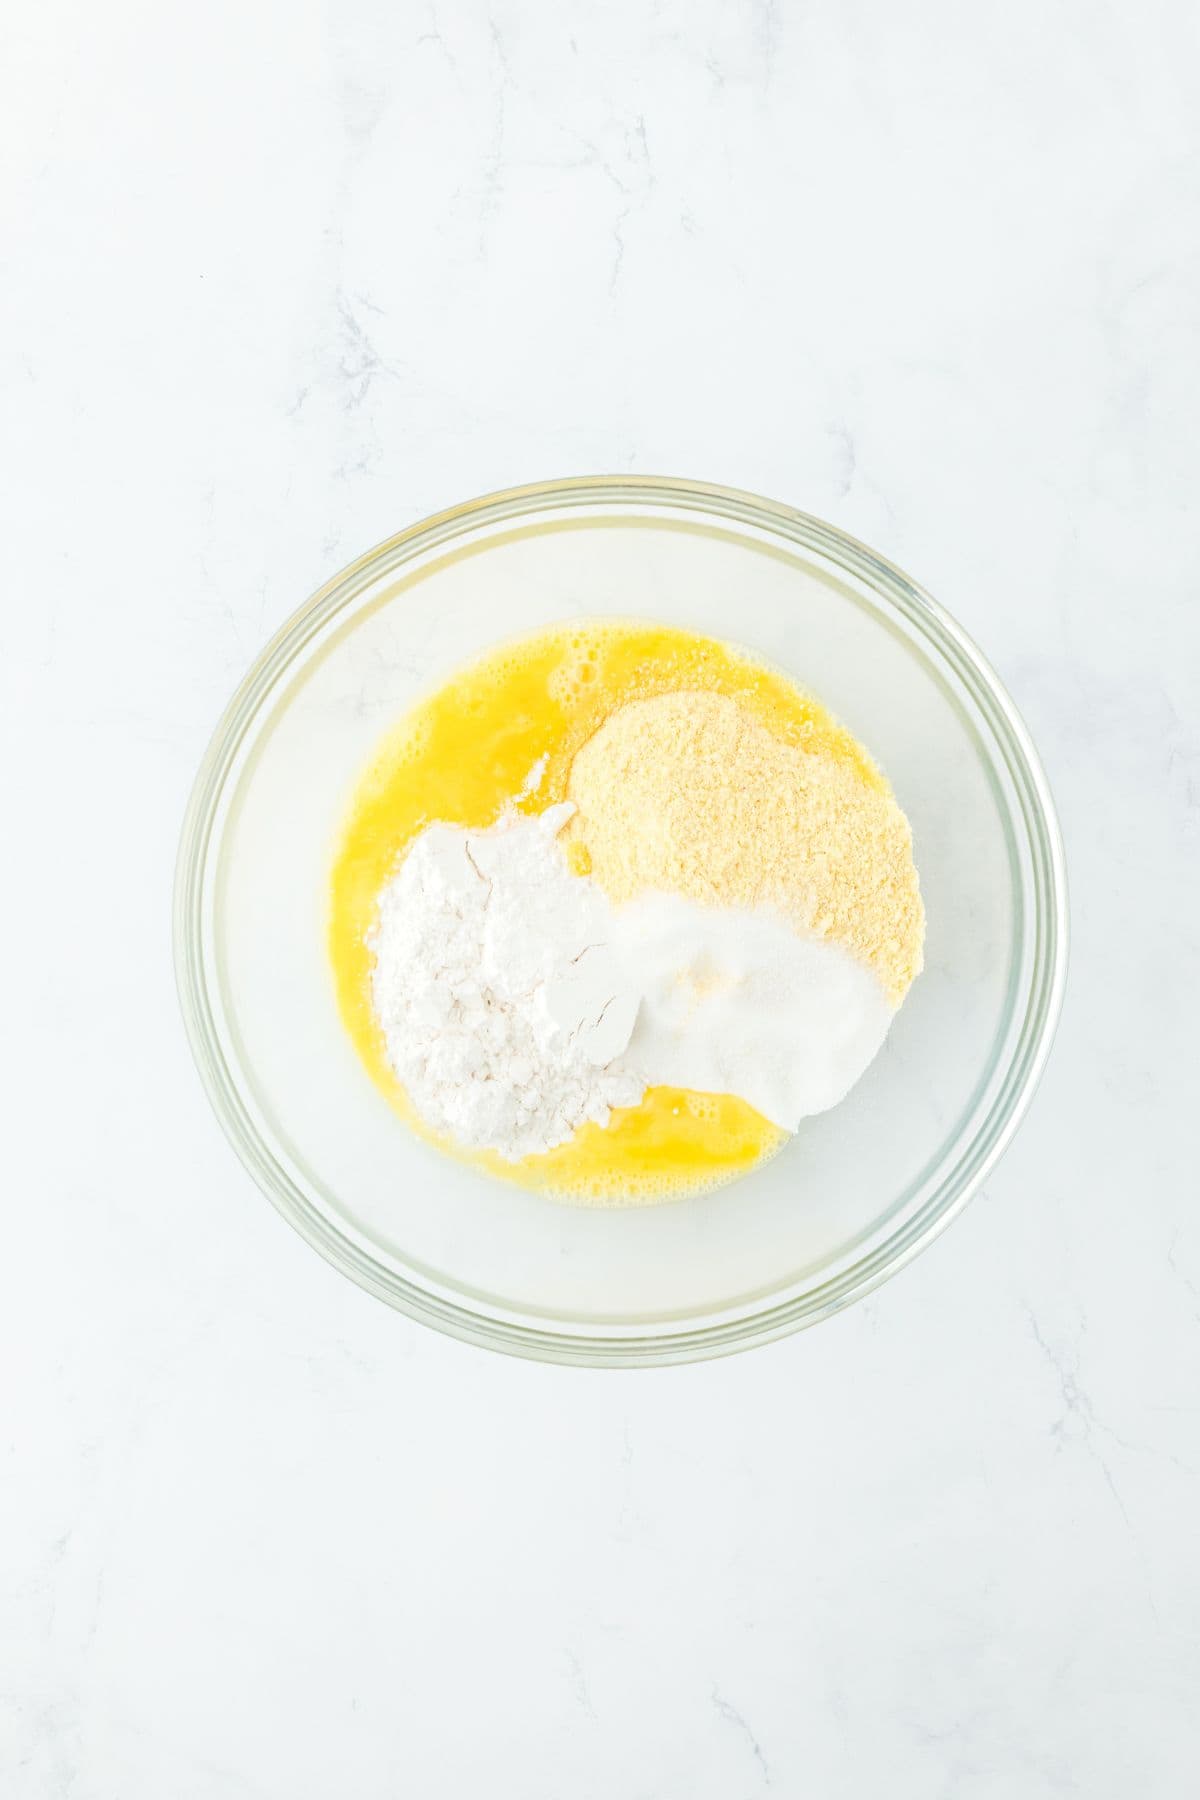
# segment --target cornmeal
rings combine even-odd
[[[732,698],[712,691],[689,690],[629,702],[612,713],[574,758],[566,791],[579,810],[567,830],[593,877],[617,905],[648,888],[682,894],[706,904],[732,906],[772,905],[800,930],[835,940],[875,971],[893,1007],[899,1004],[922,964],[924,919],[908,823],[885,784],[868,784],[854,765],[784,742]]]

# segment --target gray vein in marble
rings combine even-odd
[[[582,1664],[575,1652],[568,1648],[563,1653],[569,1670],[572,1689],[580,1710],[593,1719],[598,1717],[591,1697],[589,1684]]]
[[[1079,1426],[1081,1441],[1097,1463],[1126,1527],[1131,1524],[1126,1506],[1117,1488],[1109,1463],[1095,1441],[1095,1432],[1099,1426],[1091,1400],[1078,1382],[1078,1356],[1074,1358],[1074,1367],[1069,1367],[1066,1358],[1055,1351],[1043,1333],[1031,1306],[1025,1302],[1024,1310],[1034,1339],[1056,1375],[1064,1410],[1052,1427],[1052,1433],[1061,1446],[1067,1442],[1067,1424],[1073,1420]]]
[[[626,133],[626,146],[634,146],[635,160],[640,161],[643,178],[641,194],[637,203],[632,199],[620,210],[612,228],[615,251],[610,271],[609,288],[610,296],[615,293],[623,269],[626,250],[625,227],[637,204],[643,203],[656,186],[656,177],[651,160],[644,116],[638,115],[633,133]],[[624,194],[631,194],[633,190],[618,182]]]
[[[379,353],[358,315],[356,308],[363,308],[383,317],[382,310],[362,296],[349,297],[339,290],[336,299],[340,341],[338,356],[338,372],[345,391],[344,405],[348,411],[357,410],[367,398],[374,380],[381,374],[396,378],[397,372]]]
[[[1145,1574],[1147,1598],[1151,1613],[1157,1618],[1157,1610],[1143,1548],[1134,1529],[1127,1507],[1118,1488],[1109,1462],[1096,1440],[1099,1433],[1121,1450],[1132,1456],[1149,1456],[1168,1463],[1191,1479],[1197,1471],[1172,1452],[1160,1446],[1147,1446],[1132,1441],[1098,1418],[1091,1397],[1080,1385],[1078,1377],[1078,1352],[1074,1354],[1071,1367],[1065,1357],[1055,1352],[1042,1331],[1031,1307],[1025,1302],[1025,1312],[1034,1338],[1058,1378],[1064,1411],[1051,1430],[1060,1445],[1067,1442],[1067,1423],[1072,1419],[1078,1424],[1080,1440],[1101,1471],[1109,1491],[1133,1542],[1136,1554]]]
[[[834,490],[836,499],[845,499],[853,487],[857,470],[857,456],[854,438],[848,427],[840,423],[830,427],[830,435],[834,438],[837,466],[834,478]]]
[[[752,11],[755,35],[762,54],[764,86],[769,86],[773,80],[780,35],[780,17],[778,0],[754,0]]]
[[[1175,1230],[1166,1254],[1167,1265],[1183,1286],[1193,1303],[1193,1315],[1200,1323],[1200,1286],[1180,1266],[1177,1254],[1177,1249],[1182,1230],[1182,1226]]]
[[[458,77],[459,69],[457,58],[447,43],[442,27],[440,9],[435,0],[431,0],[428,6],[429,28],[417,36],[416,41],[418,45],[430,44],[436,48],[453,74]]]
[[[616,217],[612,229],[614,252],[610,270],[608,289],[610,297],[615,293],[623,268],[626,248],[624,230],[632,211],[631,206],[624,206]]]
[[[493,14],[488,12],[488,54],[498,76],[491,85],[492,113],[492,127],[482,166],[482,186],[479,210],[478,252],[480,259],[486,255],[490,225],[498,212],[504,184],[503,178],[508,100],[513,78],[507,50]]]
[[[743,1714],[722,1695],[718,1687],[714,1685],[711,1691],[711,1701],[721,1718],[738,1728],[746,1739],[749,1749],[761,1772],[763,1786],[770,1786],[772,1782],[771,1770],[757,1737]]]
[[[387,106],[387,95],[383,89],[348,80],[340,88],[339,101],[343,129],[347,137],[356,148],[365,149],[371,144],[377,126]]]
[[[569,162],[558,166],[572,168],[594,166],[598,168],[623,196],[629,194],[630,190],[628,185],[617,172],[611,161],[595,141],[573,129],[566,127],[567,135],[574,139],[588,154],[577,162]]]

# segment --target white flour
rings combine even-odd
[[[575,809],[569,801],[478,833],[438,824],[421,833],[383,893],[370,945],[374,953],[373,997],[395,1073],[425,1121],[468,1147],[492,1147],[510,1161],[564,1143],[585,1120],[605,1125],[613,1107],[636,1104],[647,1085],[666,1084],[743,1097],[774,1123],[794,1131],[803,1117],[835,1105],[861,1075],[884,1040],[893,1012],[872,972],[828,940],[800,938],[783,920],[763,911],[704,906],[678,895],[647,894],[616,912],[593,881],[571,875],[555,838]]]
[[[637,1002],[617,995],[607,941],[611,913],[595,884],[572,877],[554,838],[575,808],[564,803],[531,818],[510,819],[487,833],[434,825],[420,835],[381,896],[379,919],[370,941],[376,958],[372,993],[395,1073],[425,1121],[468,1147],[493,1147],[510,1161],[563,1143],[585,1120],[606,1124],[612,1107],[637,1103],[645,1085],[617,1060],[629,1037]]]

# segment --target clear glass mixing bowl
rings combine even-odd
[[[348,1276],[413,1317],[478,1344],[567,1363],[644,1364],[699,1358],[756,1344],[826,1316],[878,1285],[934,1238],[980,1186],[1018,1127],[1047,1057],[1065,983],[1067,920],[1063,851],[1047,783],[1022,722],[986,661],[948,615],[894,566],[821,521],[743,493],[666,479],[591,478],[518,489],[458,507],[411,528],[360,559],[318,592],[272,640],[226,709],[200,769],[185,821],[175,891],[175,955],[183,1010],[196,1061],[218,1116],[252,1175],[292,1225]],[[725,1188],[680,1203],[623,1210],[578,1209],[490,1180],[417,1141],[370,1082],[337,1019],[325,947],[326,884],[333,837],[355,779],[383,731],[418,695],[490,644],[555,621],[603,615],[657,620],[734,640],[783,668],[839,716],[879,759],[911,821],[928,918],[926,964],[874,1065],[842,1106],[809,1122],[775,1159]]]

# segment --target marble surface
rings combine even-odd
[[[1200,411],[1200,47],[1188,0],[1121,9],[1039,0],[986,9],[941,0],[582,5],[580,0],[156,6],[55,0],[6,18],[0,367],[4,565],[6,1228],[0,1279],[0,1786],[6,1800],[390,1800],[394,1796],[678,1800],[1187,1796],[1200,1785],[1200,1251],[1196,1120],[1200,786],[1196,416]],[[517,481],[591,470],[661,471],[735,483],[805,507],[866,538],[926,583],[986,646],[1035,732],[1059,800],[1073,879],[1074,968],[1058,1044],[1034,1111],[987,1190],[926,1256],[867,1303],[803,1336],[727,1362],[631,1376],[523,1365],[438,1339],[361,1294],[305,1247],[258,1195],[209,1116],[178,1022],[168,950],[171,865],[189,781],[218,710],[258,647],[310,590],[355,553],[439,505]]]

